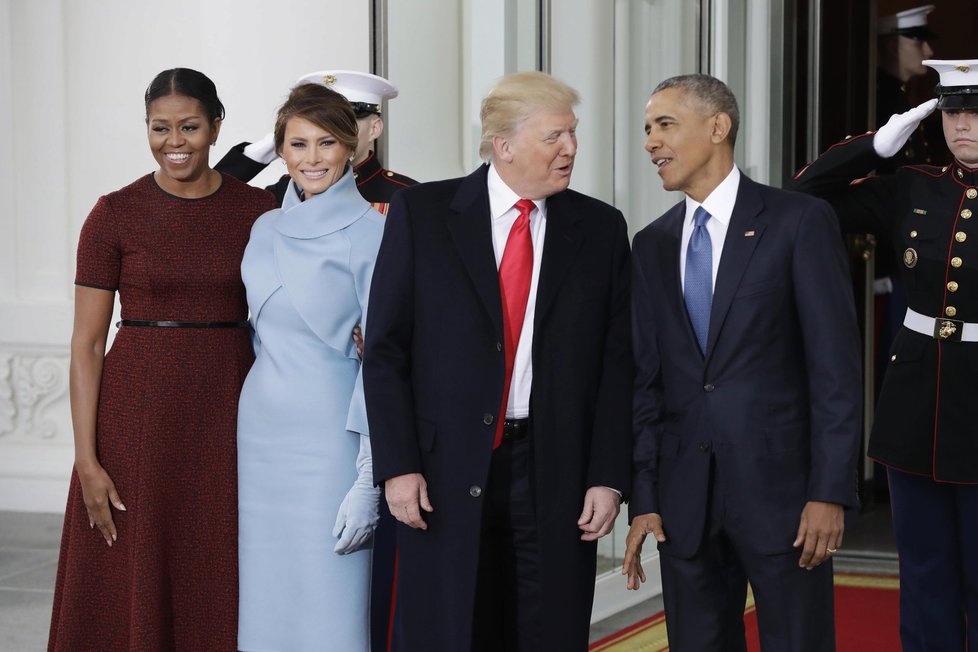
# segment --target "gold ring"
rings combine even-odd
[[[826,552],[831,555],[836,553],[838,549],[836,548],[826,548]]]

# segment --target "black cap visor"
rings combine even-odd
[[[943,111],[978,111],[978,86],[965,86],[943,87],[939,85],[935,89],[935,94],[939,97],[937,108]]]
[[[360,102],[351,102],[351,105],[357,118],[360,119],[372,115],[381,115],[381,108],[379,104]]]
[[[925,24],[924,26],[920,26],[898,29],[893,33],[920,41],[932,41],[937,39],[938,35],[927,26]]]

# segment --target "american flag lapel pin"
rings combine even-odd
[[[746,231],[744,234],[745,237],[754,237],[755,235],[755,231],[753,230],[748,230],[750,231]]]

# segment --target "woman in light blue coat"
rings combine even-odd
[[[348,160],[355,150],[357,122],[345,98],[321,85],[296,86],[280,110],[275,125],[275,144],[292,178],[282,208],[265,213],[253,227],[242,265],[257,358],[242,388],[238,415],[240,600],[238,642],[240,651],[342,650],[346,652],[367,652],[370,557],[369,539],[376,524],[379,493],[372,481],[370,446],[363,400],[359,359],[351,335],[356,324],[366,325],[366,305],[372,272],[383,229],[382,218],[358,193]]]

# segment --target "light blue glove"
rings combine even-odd
[[[360,435],[360,447],[356,462],[358,474],[357,478],[345,497],[340,506],[332,534],[339,539],[333,551],[339,554],[347,554],[360,549],[367,543],[376,527],[379,518],[378,507],[380,489],[374,486],[372,474],[372,459],[369,435]]]

